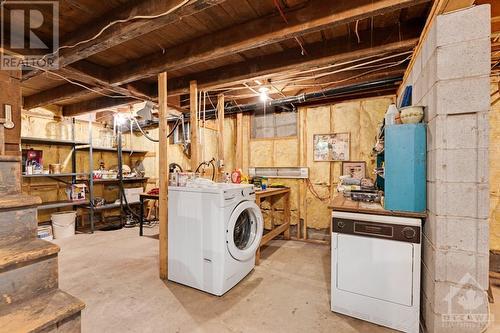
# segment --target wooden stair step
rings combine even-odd
[[[4,195],[17,194],[21,192],[21,164],[18,157],[7,156],[0,159],[0,194]]]
[[[20,303],[13,307],[0,311],[0,333],[40,332],[62,321],[67,318],[75,315],[81,312],[85,305],[82,301],[60,290],[55,291],[43,294],[28,301]]]
[[[37,238],[36,237],[38,224],[37,221],[37,208],[33,205],[40,202],[39,198],[30,196],[17,195],[13,196],[0,197],[0,245],[7,244],[20,242]]]
[[[48,257],[59,252],[60,248],[55,244],[39,239],[28,240],[3,246],[0,247],[0,274],[6,270],[13,269],[29,262]]]

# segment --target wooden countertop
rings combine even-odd
[[[372,203],[356,201],[346,198],[340,195],[332,199],[328,207],[335,211],[351,212],[356,213],[361,213],[379,215],[383,215],[403,217],[420,218],[426,218],[428,214],[424,213],[409,212],[399,211],[393,211],[387,210],[382,207],[380,203]]]
[[[280,188],[268,188],[265,190],[259,190],[255,191],[256,196],[259,197],[263,198],[264,197],[282,194],[290,192],[290,188],[286,187],[282,187]]]

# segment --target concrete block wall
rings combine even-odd
[[[490,63],[490,5],[483,5],[438,16],[433,24],[418,56],[408,81],[413,87],[413,104],[426,106],[428,167],[427,174],[428,218],[424,225],[422,275],[422,317],[427,332],[480,332],[487,323],[488,305],[487,306],[489,230],[488,220],[489,206],[488,171],[488,113],[490,106],[489,85]]]

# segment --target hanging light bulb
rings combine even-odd
[[[127,120],[126,116],[124,114],[120,113],[115,113],[115,121],[116,125],[121,126],[125,124]]]
[[[267,101],[269,97],[268,98],[268,93],[269,89],[265,87],[261,87],[260,89],[259,87],[259,95],[260,99],[262,102],[266,102]]]

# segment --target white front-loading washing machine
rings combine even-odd
[[[221,296],[233,287],[247,275],[254,267],[256,251],[261,241],[263,230],[263,219],[260,209],[255,202],[255,194],[252,185],[228,184],[215,183],[202,185],[195,187],[168,187],[168,279],[215,295]]]

